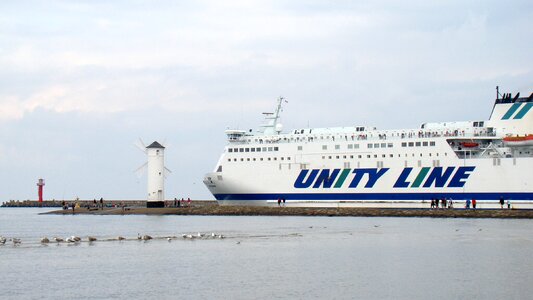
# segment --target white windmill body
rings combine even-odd
[[[148,203],[148,207],[155,207],[164,206],[164,181],[165,177],[164,154],[164,147],[155,140],[153,143],[146,147],[146,152],[148,157],[147,166],[148,188]],[[149,205],[154,204],[156,205]]]
[[[165,167],[164,160],[164,153],[165,147],[156,141],[153,142],[153,143],[141,150],[147,154],[147,162],[136,170],[141,172],[144,168],[147,172],[147,188],[148,194],[147,203],[147,207],[164,207],[165,196],[164,189],[164,184],[166,172],[171,172]],[[141,140],[141,144],[144,145]]]

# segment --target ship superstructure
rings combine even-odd
[[[256,133],[240,130],[226,130],[228,143],[213,172],[206,174],[204,183],[221,205],[274,205],[278,199],[285,199],[291,205],[314,206],[330,205],[345,206],[416,206],[434,199],[453,199],[457,201],[468,199],[495,203],[501,198],[512,200],[514,205],[532,205],[533,197],[533,95],[522,97],[505,94],[495,100],[489,120],[425,123],[415,129],[380,130],[370,126],[360,126],[325,128],[303,128],[284,133],[280,121],[280,116],[284,99],[279,97],[274,113],[265,113],[265,122]]]

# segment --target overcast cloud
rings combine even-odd
[[[166,180],[166,198],[213,199],[202,183],[203,174],[212,170],[225,144],[224,130],[228,127],[255,128],[261,121],[261,112],[272,110],[277,96],[282,95],[289,100],[283,112],[284,128],[343,126],[366,124],[384,128],[405,128],[418,126],[422,122],[486,119],[491,110],[497,84],[505,92],[533,93],[533,5],[530,1],[323,1],[4,1],[0,3],[0,200],[37,198],[35,182],[41,177],[46,179],[45,198],[66,199],[76,198],[145,199],[146,177],[138,177],[132,171],[145,162],[145,155],[132,145],[140,137],[147,143],[157,140],[166,144],[166,164],[173,172]]]

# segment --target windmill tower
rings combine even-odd
[[[146,167],[147,173],[147,188],[148,194],[147,203],[147,207],[150,208],[164,207],[164,203],[165,199],[164,194],[164,190],[165,172],[170,172],[171,171],[164,166],[164,149],[166,148],[156,141],[148,146],[144,146],[143,152],[147,153],[147,162],[137,169],[143,171]]]

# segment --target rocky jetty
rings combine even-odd
[[[191,207],[182,207],[150,208],[136,207],[116,208],[106,208],[103,210],[91,210],[84,208],[76,209],[74,214],[117,215],[132,215],[136,214],[151,215],[199,215],[240,216],[301,216],[348,217],[352,216],[365,217],[424,217],[449,218],[533,218],[533,210],[521,209],[446,209],[413,209],[391,208],[360,208],[356,207],[350,208],[346,207],[342,208],[293,207],[267,207],[245,206],[220,206],[213,202],[199,204],[198,201]],[[43,214],[73,214],[72,210],[58,210],[45,213]]]

